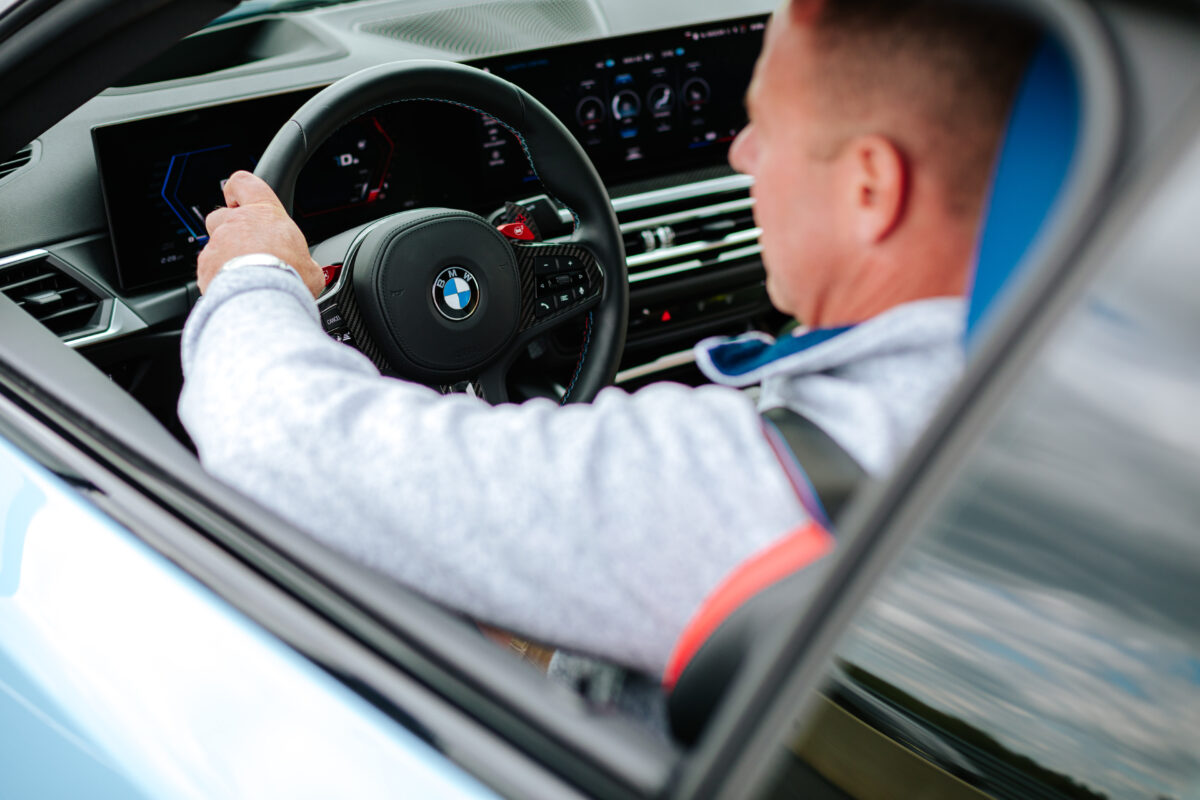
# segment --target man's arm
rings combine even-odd
[[[803,521],[804,513],[762,434],[759,416],[741,392],[713,387],[699,390],[661,384],[633,395],[607,389],[592,405],[561,408],[546,400],[494,407],[468,396],[444,397],[424,386],[380,377],[365,357],[323,335],[310,291],[293,276],[279,269],[250,266],[213,277],[184,332],[185,387],[179,410],[207,468],[337,549],[458,610],[536,639],[604,656],[654,673],[663,667],[675,638],[708,592],[735,566]],[[212,234],[223,256],[266,250],[255,226],[236,244],[220,224]]]

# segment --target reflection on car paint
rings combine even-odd
[[[45,502],[45,495],[11,463],[0,462],[0,508],[4,513],[3,522],[0,526],[0,598],[12,596],[17,589],[20,577],[21,560],[25,536],[31,519],[37,508]]]
[[[74,797],[394,797],[481,798],[494,796],[426,743],[243,616],[107,518],[70,487],[0,439],[0,512],[3,516],[0,573],[6,591],[0,598],[0,746],[5,754],[0,777],[0,797],[43,795],[48,791]]]

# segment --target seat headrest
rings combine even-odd
[[[972,288],[970,292],[966,333],[968,346],[973,343],[979,323],[995,305],[995,298],[1014,283],[1013,279],[1054,208],[1071,167],[1079,131],[1081,113],[1079,89],[1068,56],[1058,43],[1048,38],[1041,43],[1026,72],[1014,103],[996,166],[990,198],[986,207]]]

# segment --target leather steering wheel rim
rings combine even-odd
[[[588,341],[566,402],[587,402],[614,380],[623,350],[628,313],[628,282],[623,239],[605,186],[578,142],[552,112],[524,90],[490,73],[457,63],[426,60],[410,60],[368,68],[337,81],[310,99],[281,127],[264,152],[254,172],[274,189],[287,211],[292,213],[297,177],[313,153],[341,126],[376,108],[398,102],[418,100],[442,102],[467,108],[496,119],[516,137],[547,192],[573,212],[576,223],[571,241],[588,247],[603,269],[603,289]]]

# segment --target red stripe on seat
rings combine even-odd
[[[685,668],[704,643],[730,615],[752,597],[767,587],[816,561],[832,549],[835,540],[828,531],[815,522],[810,522],[743,562],[706,598],[677,641],[664,673],[663,682],[668,689],[673,688]]]

